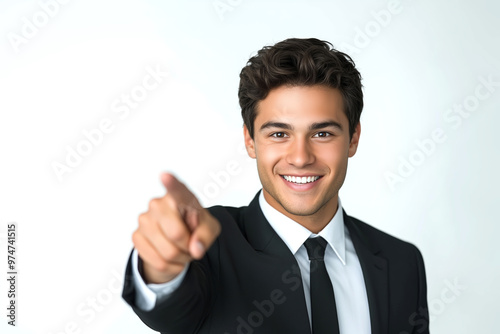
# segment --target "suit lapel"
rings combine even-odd
[[[274,262],[273,270],[274,274],[279,276],[282,291],[286,291],[287,301],[281,306],[285,307],[289,310],[288,314],[293,315],[293,322],[298,333],[311,334],[308,312],[306,307],[303,284],[298,264],[294,256],[284,242],[271,226],[265,217],[260,207],[259,200],[260,190],[256,195],[247,208],[243,209],[244,211],[241,216],[242,222],[242,229],[246,235],[248,241],[256,251],[266,256]],[[292,282],[297,283],[291,285]]]
[[[344,223],[348,229],[354,246],[362,268],[368,298],[370,315],[371,322],[372,334],[381,334],[388,333],[388,284],[387,261],[376,254],[381,250],[355,223],[344,211]]]
[[[266,219],[260,207],[259,200],[260,191],[255,196],[247,208],[244,209],[245,211],[242,216],[243,220],[243,227],[245,231],[247,239],[254,249],[261,252],[264,252],[270,255],[281,257],[288,260],[295,259],[295,258],[281,238],[277,234]]]
[[[362,268],[368,299],[372,334],[384,334],[388,332],[388,282],[387,263],[385,259],[377,255],[381,248],[363,232],[343,209],[344,223],[348,229]],[[250,243],[255,250],[274,257],[280,258],[283,262],[294,265],[298,268],[295,258],[286,245],[270,225],[260,209],[259,198],[260,190],[243,213],[241,217],[241,227]],[[302,284],[300,284],[300,292],[294,302],[298,303],[300,312],[295,315],[295,319],[302,318],[300,322],[308,324],[301,333],[310,333],[309,325]],[[302,282],[299,272],[292,273]]]

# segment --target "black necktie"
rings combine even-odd
[[[307,239],[304,243],[307,250],[310,261],[310,288],[311,302],[312,334],[339,334],[339,328],[334,293],[330,278],[327,272],[324,261],[324,257],[327,241],[321,237]]]

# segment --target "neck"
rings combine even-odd
[[[338,193],[327,202],[322,205],[317,211],[310,214],[304,215],[298,214],[286,209],[283,205],[271,196],[267,191],[263,190],[266,202],[279,212],[298,223],[313,233],[317,234],[324,229],[334,216],[338,209]]]

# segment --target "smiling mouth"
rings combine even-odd
[[[310,176],[300,177],[296,176],[280,175],[280,176],[288,182],[296,184],[305,184],[314,182],[321,178],[323,176]]]

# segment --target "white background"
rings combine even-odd
[[[500,48],[498,39],[500,4],[496,1],[420,1],[402,0],[392,8],[389,1],[216,1],[74,0],[51,8],[51,16],[44,14],[39,1],[1,0],[0,5],[0,234],[0,266],[6,275],[6,224],[18,223],[18,327],[6,326],[7,280],[0,279],[1,332],[57,334],[64,333],[151,333],[121,298],[120,281],[132,245],[131,238],[139,214],[147,209],[148,200],[165,194],[157,175],[162,171],[172,171],[202,198],[202,205],[247,205],[261,187],[254,162],[242,150],[242,122],[237,96],[240,71],[250,56],[262,47],[290,37],[314,37],[327,40],[352,56],[363,77],[365,100],[360,148],[350,161],[348,175],[340,196],[347,212],[395,236],[416,244],[423,253],[427,274],[432,333],[497,333],[500,268],[497,238],[500,233],[498,207],[499,141],[495,132],[500,122]],[[114,127],[75,168],[58,178],[53,168],[54,162],[64,164],[68,151],[86,139],[83,132],[95,129],[103,119],[110,119]],[[147,95],[127,117],[113,111],[113,103],[140,86],[148,68],[169,72],[161,84]],[[224,171],[231,160],[240,167],[228,182],[217,185],[209,174]],[[386,179],[390,172],[397,176],[403,160],[416,162],[395,184]],[[436,130],[446,138],[422,152],[416,142],[426,142]],[[453,107],[466,104],[470,111],[465,118],[453,112]],[[480,80],[491,80],[496,84],[488,90]],[[97,311],[88,304],[95,298]]]

